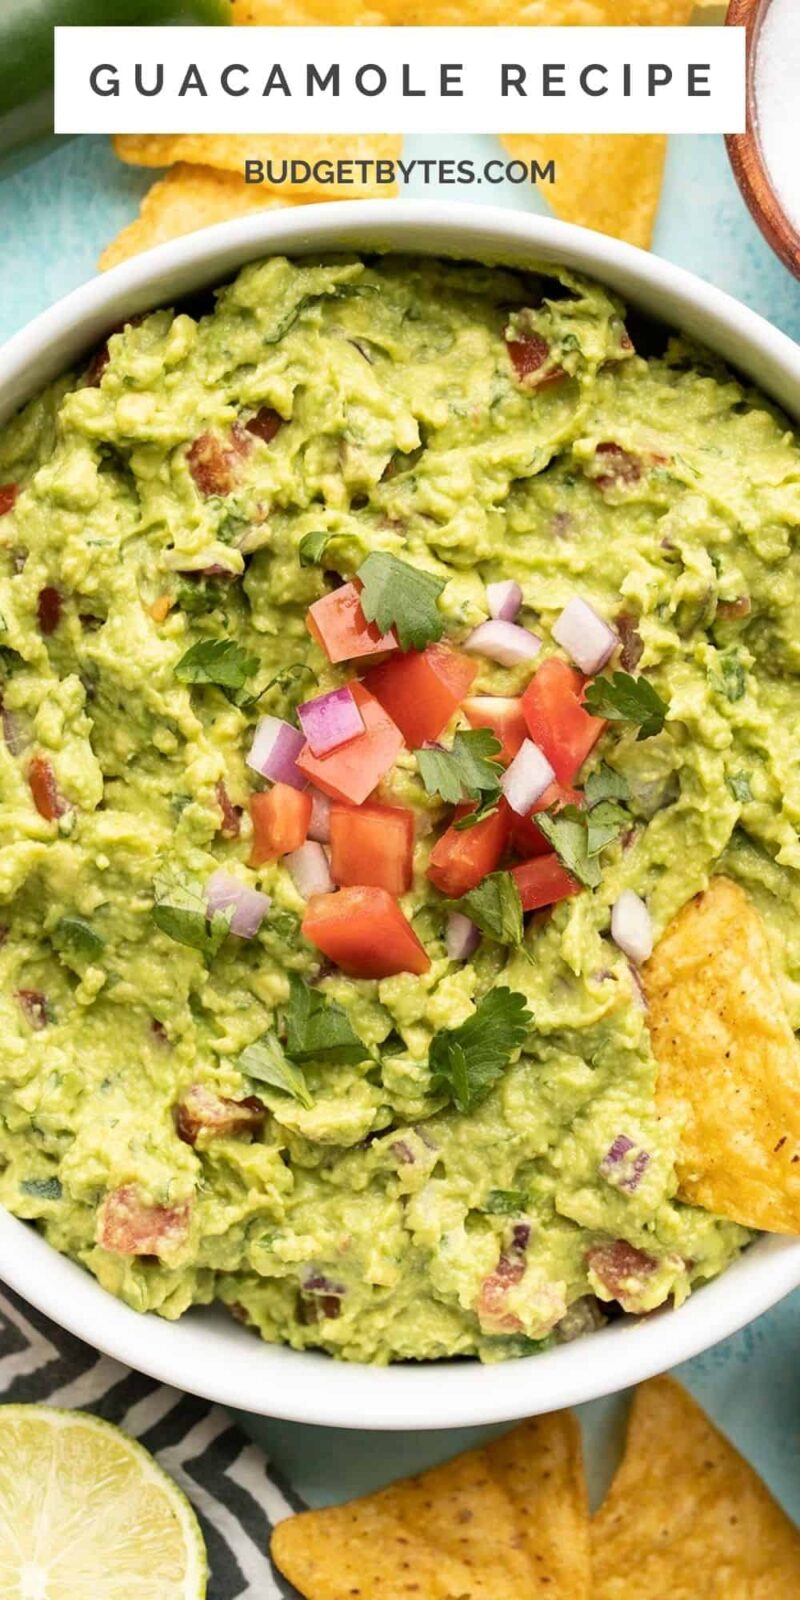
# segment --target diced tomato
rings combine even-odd
[[[312,801],[308,793],[283,783],[276,783],[269,791],[251,795],[250,808],[253,827],[253,842],[249,864],[253,867],[263,865],[299,848],[306,840],[311,817]]]
[[[602,490],[621,484],[630,485],[640,481],[644,469],[642,461],[615,442],[607,441],[597,445],[595,455],[602,458],[603,472],[594,477],[595,484]]]
[[[351,581],[331,591],[310,607],[306,620],[309,631],[333,663],[359,658],[397,649],[397,640],[393,631],[383,636],[375,624],[367,622],[360,605],[360,587]]]
[[[517,1332],[523,1327],[519,1316],[507,1310],[506,1299],[509,1290],[522,1280],[525,1270],[525,1258],[521,1252],[502,1253],[496,1269],[483,1280],[476,1307],[478,1317],[482,1331],[495,1334]]]
[[[231,800],[224,780],[219,780],[214,788],[221,815],[221,822],[220,831],[223,837],[232,840],[238,839],[240,835],[241,817],[241,808],[235,805]]]
[[[592,716],[581,703],[586,682],[577,671],[558,658],[552,657],[540,666],[522,696],[521,704],[530,736],[550,762],[559,784],[570,785],[607,725],[605,720]]]
[[[515,374],[521,382],[534,377],[535,382],[532,386],[543,386],[559,380],[565,376],[564,369],[559,366],[553,367],[539,378],[535,377],[547,363],[550,353],[550,346],[541,334],[532,332],[521,339],[506,340],[506,346]]]
[[[69,803],[60,792],[52,765],[46,758],[38,755],[31,760],[28,770],[28,780],[35,806],[42,817],[49,821],[54,821],[69,810]]]
[[[37,602],[37,618],[40,632],[45,636],[52,634],[58,626],[61,619],[63,608],[62,596],[59,590],[52,586],[46,586],[39,591]]]
[[[496,869],[506,849],[509,833],[509,809],[502,801],[497,810],[482,821],[465,830],[458,830],[453,823],[438,841],[431,853],[427,876],[437,889],[449,897],[458,898],[477,886],[485,876]],[[454,823],[474,809],[474,804],[457,807]]]
[[[371,668],[364,678],[365,685],[384,707],[401,731],[408,745],[413,748],[437,738],[461,704],[477,673],[478,664],[446,645],[433,644],[421,651],[412,650]]]
[[[408,808],[367,804],[357,807],[337,803],[332,806],[330,816],[331,874],[336,884],[346,886],[362,885],[380,887],[395,895],[402,895],[410,889],[413,875],[414,813]]]
[[[430,969],[430,959],[396,901],[385,889],[376,887],[346,887],[335,893],[314,896],[309,900],[302,926],[303,935],[347,975],[358,978],[384,978],[406,972],[421,975]]]
[[[510,842],[515,853],[526,859],[534,856],[547,854],[553,847],[535,823],[536,813],[569,805],[582,806],[584,797],[581,792],[561,785],[556,782],[550,785],[527,817],[522,817],[512,813],[510,819]]]
[[[25,1017],[32,1029],[39,1031],[43,1030],[50,1019],[46,996],[40,991],[29,989],[20,989],[15,992],[15,997]]]
[[[552,905],[581,892],[581,885],[564,867],[554,852],[545,855],[541,855],[512,868],[511,873],[519,891],[523,911],[528,912]]]
[[[245,427],[248,432],[266,444],[271,443],[283,425],[284,420],[277,411],[272,408],[265,406],[259,409],[257,413],[246,422]]]
[[[219,1096],[201,1084],[193,1084],[185,1091],[176,1108],[176,1126],[179,1137],[186,1143],[194,1145],[200,1136],[217,1137],[255,1131],[263,1125],[267,1109],[263,1102],[253,1095],[239,1101]]]
[[[508,764],[518,752],[528,733],[520,699],[495,696],[477,696],[463,700],[462,709],[472,728],[490,728],[501,744],[501,750],[496,759],[504,764]]]
[[[403,735],[380,704],[361,684],[355,682],[349,685],[365,725],[365,731],[325,756],[315,758],[306,744],[296,761],[297,767],[313,784],[334,799],[359,805],[368,797],[393,766],[403,746]]]
[[[643,1298],[646,1280],[658,1267],[658,1260],[648,1253],[640,1250],[623,1240],[614,1240],[592,1247],[587,1253],[587,1265],[603,1298],[616,1300],[626,1312],[634,1314],[645,1309]]]
[[[190,474],[198,490],[204,497],[215,496],[224,496],[230,493],[235,484],[237,472],[237,455],[241,453],[226,446],[218,436],[210,432],[204,432],[193,441],[187,453],[187,461]]]
[[[170,1207],[146,1204],[135,1184],[127,1184],[109,1193],[104,1200],[98,1213],[97,1241],[103,1248],[121,1255],[148,1255],[161,1256],[173,1252],[184,1243],[188,1233],[190,1212],[187,1204]]]
[[[15,483],[0,484],[0,516],[7,514],[13,509],[19,494],[19,486]]]

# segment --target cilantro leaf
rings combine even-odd
[[[429,1058],[433,1090],[445,1093],[460,1112],[469,1113],[478,1106],[505,1071],[514,1052],[519,1049],[533,1020],[524,996],[505,987],[498,987],[489,991],[471,1016],[458,1027],[440,1030],[432,1040]]]
[[[90,961],[95,960],[103,951],[106,941],[85,919],[75,916],[63,916],[57,924],[53,936],[56,947],[63,946],[70,955],[83,957]]]
[[[207,958],[214,957],[228,934],[233,908],[216,912],[209,918],[204,890],[198,882],[176,868],[167,867],[159,870],[154,880],[153,889],[155,902],[151,912],[157,926],[176,942],[197,950]]]
[[[573,806],[569,806],[556,813],[544,812],[537,814],[537,825],[553,847],[563,866],[585,887],[596,888],[601,880],[600,866],[596,854],[589,853],[587,815]]]
[[[729,790],[735,799],[743,804],[751,802],[754,798],[750,782],[752,774],[748,772],[743,771],[727,775],[726,782]]]
[[[237,1059],[236,1065],[242,1073],[257,1081],[288,1094],[307,1109],[312,1109],[314,1104],[302,1071],[291,1064],[274,1032],[268,1031],[261,1038],[245,1048]]]
[[[719,659],[721,677],[716,686],[732,704],[744,697],[746,690],[746,670],[735,651],[730,651],[722,654]]]
[[[62,1185],[58,1177],[54,1176],[24,1179],[20,1183],[21,1193],[38,1198],[56,1201],[62,1198]]]
[[[598,768],[589,775],[584,785],[584,792],[587,805],[592,808],[605,800],[627,801],[629,797],[628,784],[624,776],[613,769],[603,761]]]
[[[478,799],[479,807],[461,820],[457,827],[472,825],[495,809],[500,797],[503,768],[494,758],[501,750],[501,744],[490,729],[457,730],[450,751],[435,749],[419,749],[414,752],[427,794],[438,794],[447,802],[457,804],[469,798]]]
[[[523,944],[524,931],[521,900],[517,886],[510,872],[500,871],[487,876],[474,888],[458,899],[447,902],[449,908],[467,915],[481,931],[502,944],[519,947]]]
[[[225,690],[242,690],[247,679],[257,670],[259,664],[258,657],[248,652],[231,639],[200,639],[187,651],[175,667],[175,676],[182,682],[192,684],[213,684]]]
[[[639,724],[638,740],[655,736],[662,731],[669,707],[645,676],[636,677],[617,670],[611,677],[600,676],[587,686],[584,695],[584,704],[591,714],[614,721],[627,721]]]
[[[368,621],[376,623],[382,634],[395,629],[401,650],[422,649],[428,644],[439,640],[444,630],[444,620],[436,603],[447,581],[384,552],[372,552],[358,569],[357,576],[363,587],[360,598],[361,608]]]
[[[624,830],[630,823],[629,813],[613,800],[602,800],[591,808],[584,816],[587,834],[587,853],[589,857],[596,856]]]
[[[480,1209],[487,1214],[504,1216],[517,1215],[524,1210],[527,1203],[527,1197],[523,1191],[514,1189],[510,1190],[495,1189],[489,1192]]]
[[[285,1014],[286,1036],[285,1051],[294,1062],[323,1061],[340,1064],[356,1064],[368,1058],[371,1052],[355,1032],[344,1009],[308,986],[299,976],[293,973],[290,977],[290,994]]]
[[[328,545],[337,535],[331,531],[322,529],[317,529],[305,534],[299,543],[297,552],[299,564],[303,567],[318,565]]]

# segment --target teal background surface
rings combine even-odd
[[[98,253],[135,211],[154,174],[120,165],[103,139],[69,140],[36,164],[0,181],[0,341],[94,272]],[[800,286],[770,252],[748,215],[731,176],[721,139],[683,136],[671,141],[663,198],[654,244],[656,252],[720,285],[800,341]],[[800,1521],[800,1291],[737,1336],[681,1368],[678,1373],[759,1470],[793,1516]],[[491,1430],[388,1434],[316,1429],[252,1418],[243,1419],[302,1495],[312,1504],[344,1498],[451,1455]],[[593,1491],[596,1500],[614,1463],[624,1420],[624,1396],[581,1408]],[[526,189],[447,190],[411,185],[404,193],[432,203],[461,198],[522,209],[547,210],[543,197]],[[406,141],[406,155],[470,155],[481,160],[499,152],[491,138]],[[470,1368],[464,1367],[464,1386],[470,1385]]]

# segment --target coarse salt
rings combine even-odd
[[[800,161],[797,156],[800,137],[800,0],[771,0],[760,32],[756,56],[754,83],[758,132],[764,160],[781,206],[794,226],[800,231]]]

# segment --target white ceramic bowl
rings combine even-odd
[[[620,1320],[578,1342],[493,1367],[469,1361],[373,1368],[337,1363],[324,1356],[266,1345],[219,1310],[195,1310],[176,1323],[134,1312],[105,1292],[86,1272],[51,1249],[33,1229],[0,1210],[0,1277],[48,1316],[102,1351],[165,1382],[235,1407],[295,1421],[354,1428],[428,1429],[496,1422],[554,1409],[607,1394],[672,1367],[738,1330],[800,1284],[800,1241],[773,1237],[759,1239],[722,1277],[696,1292],[678,1311],[666,1310],[641,1321]],[[243,263],[272,253],[306,254],[339,249],[395,250],[461,256],[516,265],[558,261],[597,277],[639,307],[710,345],[800,419],[800,348],[730,297],[666,262],[594,232],[552,221],[481,207],[381,201],[303,207],[228,223],[158,248],[85,285],[36,320],[0,350],[0,422],[35,391],[98,343],[123,317],[228,278]]]

